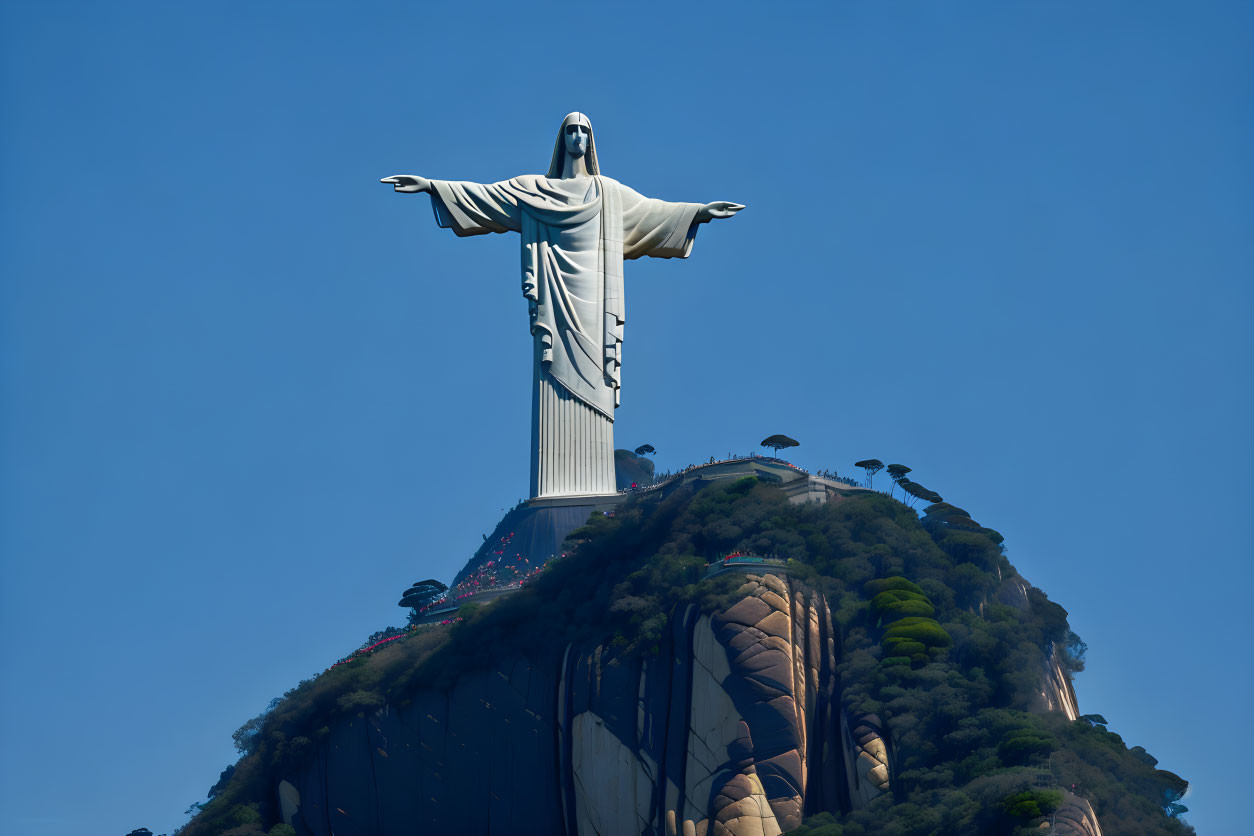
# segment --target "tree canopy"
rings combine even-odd
[[[861,468],[865,470],[867,474],[867,488],[872,487],[873,476],[885,467],[882,461],[875,459],[867,459],[855,463],[855,467]]]
[[[904,492],[915,499],[921,499],[933,503],[938,503],[942,501],[942,497],[938,494],[911,480],[903,478],[897,482]]]
[[[781,449],[799,446],[799,442],[785,435],[777,434],[765,438],[760,444],[760,446],[774,448],[777,452]]]
[[[415,583],[403,593],[402,597],[397,605],[408,608],[419,608],[433,601],[448,590],[447,585],[435,579],[428,579]]]

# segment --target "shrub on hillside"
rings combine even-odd
[[[885,630],[884,638],[906,638],[920,642],[930,647],[944,648],[952,645],[952,639],[934,618],[910,617],[897,620]]]
[[[876,595],[870,603],[871,610],[880,618],[886,621],[907,617],[925,617],[930,618],[935,615],[935,610],[926,595],[905,590],[889,590]]]
[[[1007,796],[1002,803],[1003,810],[1010,816],[1027,819],[1034,818],[1054,812],[1062,803],[1063,796],[1061,792],[1049,790],[1030,790]]]
[[[873,597],[891,591],[899,591],[923,595],[923,588],[903,577],[894,576],[886,578],[869,580],[864,585],[863,589],[866,594]]]

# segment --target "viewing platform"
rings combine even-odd
[[[719,561],[708,564],[703,575],[703,579],[707,579],[732,572],[789,575],[790,571],[786,559],[742,554],[731,554]]]
[[[663,478],[653,485],[628,491],[626,495],[660,491],[664,496],[681,486],[754,476],[762,481],[778,485],[792,503],[800,503],[810,501],[825,502],[844,492],[868,490],[854,483],[813,474],[784,460],[772,457],[753,455],[709,462],[690,466],[675,474]]]
[[[456,617],[461,607],[468,604],[487,604],[518,590],[522,585],[511,585],[511,586],[487,589],[456,599],[442,601],[430,609],[422,612],[421,616],[411,623],[419,625],[437,623]]]

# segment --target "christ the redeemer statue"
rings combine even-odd
[[[400,193],[429,192],[438,224],[462,237],[497,232],[520,232],[522,247],[522,291],[528,302],[534,345],[532,424],[531,497],[615,493],[613,421],[619,398],[624,316],[622,260],[626,259],[688,257],[699,223],[730,217],[745,207],[736,203],[674,203],[645,197],[600,173],[590,120],[581,113],[571,113],[562,122],[547,175],[525,175],[493,184],[432,180],[413,175],[396,175],[382,179]]]

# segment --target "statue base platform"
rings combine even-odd
[[[761,456],[749,456],[691,466],[652,485],[618,493],[538,497],[525,501],[509,511],[454,580],[453,585],[458,585],[489,564],[521,565],[532,572],[549,560],[562,554],[562,544],[571,532],[584,525],[593,513],[612,513],[614,508],[632,497],[665,496],[681,488],[698,489],[706,483],[750,476],[778,485],[791,502],[825,502],[843,492],[865,490],[849,482],[811,474],[783,460]]]
[[[510,510],[454,579],[449,597],[424,613],[417,623],[437,622],[455,617],[460,606],[471,603],[485,604],[516,591],[549,560],[561,556],[567,536],[586,524],[593,514],[613,514],[616,507],[633,498],[661,500],[677,490],[698,490],[706,484],[751,476],[778,486],[792,503],[836,501],[845,494],[867,490],[850,481],[811,474],[784,460],[757,455],[692,465],[649,486],[616,493],[538,497],[523,502]],[[751,572],[749,557],[730,568]]]

